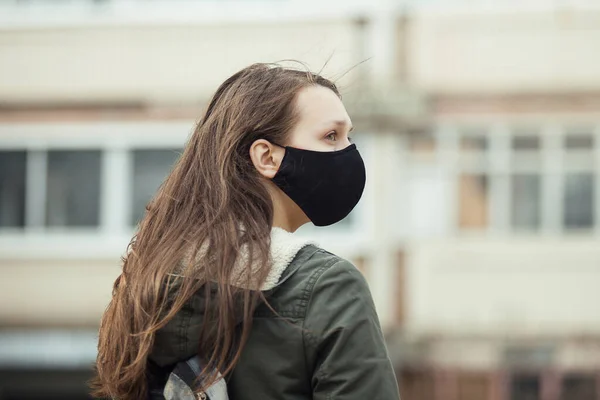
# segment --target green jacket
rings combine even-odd
[[[276,285],[265,293],[277,316],[264,303],[255,311],[251,333],[239,361],[227,382],[230,400],[303,400],[307,399],[324,400],[334,399],[345,400],[392,400],[399,399],[397,381],[387,352],[378,318],[368,286],[363,276],[351,263],[312,245],[307,245],[300,249],[282,273]],[[199,328],[202,324],[203,300],[198,294],[158,333],[150,360],[159,370],[196,354]]]

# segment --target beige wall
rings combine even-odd
[[[0,291],[0,324],[5,325],[28,326],[97,326],[103,311],[109,302],[113,283],[120,272],[119,260],[72,260],[64,259],[57,260],[9,260],[5,259],[1,260]]]
[[[539,238],[481,238],[465,239],[424,240],[407,247],[407,327],[414,332],[467,334],[471,333],[492,334],[577,334],[600,334],[600,289],[600,243],[598,239],[570,238],[545,239]]]
[[[408,77],[413,84],[430,92],[524,92],[591,91],[600,89],[600,10],[509,13],[472,12],[452,13],[422,13],[413,17],[408,24]]]
[[[85,26],[45,28],[14,28],[1,30],[0,36],[0,101],[69,101],[85,99],[89,101],[196,101],[203,99],[226,77],[236,70],[253,62],[292,58],[306,61],[314,69],[318,69],[333,55],[326,72],[332,76],[343,73],[365,57],[373,57],[361,70],[371,70],[386,60],[393,62],[404,60],[393,68],[403,68],[406,61],[406,75],[409,85],[435,93],[475,92],[486,93],[600,91],[600,10],[583,11],[558,11],[509,13],[461,12],[447,13],[417,12],[409,16],[397,39],[386,43],[407,54],[397,54],[397,60],[377,53],[374,47],[385,35],[361,38],[352,19],[347,16],[327,19],[229,23],[222,25],[213,24]],[[360,50],[364,42],[369,47]]]
[[[220,82],[234,71],[255,61],[272,61],[289,58],[304,60],[314,69],[318,69],[333,55],[326,71],[332,75],[341,74],[366,56],[373,57],[362,69],[370,70],[386,59],[373,48],[382,38],[361,39],[351,17],[332,17],[328,19],[229,23],[222,25],[213,24],[85,26],[46,28],[14,28],[1,30],[0,39],[0,101],[70,101],[84,98],[89,101],[194,101],[204,98]],[[472,92],[485,93],[594,91],[600,89],[600,10],[512,12],[459,12],[445,13],[417,12],[409,16],[397,39],[388,43],[407,53],[388,62],[406,61],[406,77],[410,85],[437,93]],[[361,43],[367,43],[367,49],[360,50]]]
[[[356,38],[351,20],[334,19],[314,22],[293,21],[284,23],[247,23],[222,25],[144,26],[74,27],[70,28],[18,29],[0,31],[0,101],[9,102],[80,101],[143,101],[202,101],[228,76],[240,68],[255,62],[270,62],[285,59],[297,59],[307,62],[312,69],[318,70],[333,56],[325,71],[332,76],[341,75],[358,61],[355,52]]]

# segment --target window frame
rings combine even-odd
[[[484,122],[465,122],[441,121],[434,129],[436,144],[434,162],[445,171],[447,179],[452,180],[453,184],[449,185],[448,196],[451,203],[449,217],[449,234],[498,234],[515,236],[522,235],[572,235],[583,234],[600,236],[600,140],[600,124],[587,124],[593,144],[591,149],[567,149],[564,144],[571,131],[569,121],[558,121],[521,124],[488,120]],[[563,214],[564,182],[568,173],[592,173],[594,181],[593,214],[593,224],[590,229],[578,230],[566,228],[563,223]],[[541,204],[539,229],[532,231],[522,231],[513,227],[511,213],[512,190],[511,179],[516,174],[535,174],[540,176]],[[477,229],[462,228],[459,223],[459,178],[464,174],[488,176],[489,211],[487,228]],[[513,138],[519,135],[519,127],[535,128],[540,139],[540,149],[534,152],[519,151],[518,162],[514,162],[517,151],[513,148]],[[487,137],[487,152],[464,152],[461,147],[463,137],[470,137],[473,126]],[[482,131],[481,126],[489,127]],[[577,156],[586,154],[585,158]]]

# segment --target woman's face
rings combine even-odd
[[[286,145],[301,149],[317,151],[335,151],[344,149],[351,144],[349,134],[353,129],[351,121],[342,102],[336,94],[331,90],[322,86],[310,86],[302,89],[297,95],[296,106],[299,118],[295,126],[292,130]]]
[[[296,124],[289,134],[287,141],[284,145],[300,149],[322,152],[331,152],[344,149],[350,145],[349,133],[352,129],[352,124],[343,104],[333,91],[321,86],[310,86],[302,89],[297,95],[296,102],[298,117]],[[309,222],[309,219],[299,206],[295,203],[272,183],[267,187],[271,189],[274,207],[273,224],[292,232],[305,223]],[[275,177],[283,161],[286,150],[263,139],[259,139],[253,143],[250,149],[250,156],[255,167],[262,176],[271,180]]]

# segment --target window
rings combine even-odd
[[[145,206],[169,172],[189,134],[189,129],[193,121],[123,123],[95,121],[88,123],[49,123],[1,124],[0,147],[0,236],[8,238],[21,235],[31,237],[34,244],[41,238],[65,244],[65,238],[75,234],[89,239],[96,236],[111,237],[105,247],[117,250],[117,238],[129,237],[136,223],[144,213]],[[47,246],[49,250],[54,251],[54,246]]]
[[[9,227],[99,227],[100,211],[101,155],[100,150],[65,150],[33,151],[20,150],[18,151],[0,151],[0,228]]]
[[[593,135],[588,134],[576,133],[574,134],[569,134],[565,136],[564,141],[564,146],[566,150],[589,150],[593,149],[594,141]]]
[[[563,224],[566,229],[588,229],[593,227],[594,223],[594,175],[591,173],[570,173],[565,175],[564,190],[563,215]]]
[[[463,131],[461,133],[459,144],[458,164],[462,171],[467,171],[470,173],[476,173],[483,172],[487,170],[489,154],[488,153],[489,141],[484,129],[475,129],[471,128]]]
[[[26,151],[0,151],[0,227],[23,227],[25,224],[25,194],[26,172]]]
[[[596,380],[593,375],[571,374],[563,377],[562,387],[561,400],[596,400],[600,394],[597,389]]]
[[[594,230],[600,222],[597,218],[597,187],[598,177],[596,147],[600,136],[591,127],[548,127],[522,126],[515,129],[500,125],[487,128],[475,125],[444,127],[440,132],[451,137],[444,142],[448,147],[441,150],[449,156],[440,160],[442,169],[448,178],[456,182],[456,226],[462,230],[490,230],[496,232],[510,232],[573,231]]]
[[[52,227],[93,227],[99,225],[99,215],[101,152],[94,150],[84,151],[49,151],[47,155],[46,208],[46,225]]]
[[[564,139],[565,159],[565,163],[570,170],[564,174],[563,191],[563,212],[562,219],[564,230],[580,230],[593,228],[594,224],[594,192],[595,188],[594,159],[593,151],[594,147],[594,137],[589,133],[592,129],[580,129],[569,132]]]
[[[535,369],[539,369],[552,364],[555,356],[555,350],[554,346],[550,345],[541,344],[533,346],[528,345],[512,344],[514,345],[509,345],[504,349],[503,360],[506,366],[516,369],[526,369],[530,370]]]
[[[515,174],[512,178],[512,199],[511,203],[512,215],[512,227],[518,230],[537,230],[540,225],[541,201],[540,190],[540,176],[535,174]]]
[[[512,137],[512,163],[511,167],[518,170],[526,169],[527,170],[535,169],[537,170],[541,169],[542,140],[538,131],[533,129],[517,129]]]
[[[510,400],[540,400],[541,387],[539,375],[531,374],[517,374],[512,377],[510,385]]]
[[[513,137],[512,146],[516,152],[529,151],[531,152],[540,150],[540,139],[538,135],[534,133],[518,133]]]
[[[131,222],[134,226],[141,220],[145,213],[145,208],[147,204],[153,197],[160,186],[168,174],[181,153],[180,149],[154,149],[150,150],[133,150],[133,177],[132,181],[133,187],[133,192],[131,206]]]
[[[459,184],[459,226],[464,229],[483,228],[488,227],[488,211],[489,205],[488,182],[487,176],[483,175],[478,175],[464,174],[460,177]]]
[[[487,151],[489,145],[488,140],[485,129],[481,129],[469,128],[471,129],[466,129],[462,132],[460,140],[460,147],[463,152],[483,152]]]

